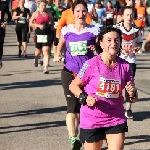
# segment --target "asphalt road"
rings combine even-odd
[[[14,27],[12,24],[11,26],[7,26],[7,30],[4,49],[3,67],[0,71],[0,150],[70,150],[70,146],[67,133],[65,120],[66,110],[66,102],[63,94],[63,90],[61,86],[60,76],[60,72],[62,68],[62,64],[54,63],[51,60],[50,74],[46,75],[42,74],[43,67],[35,68],[33,64],[34,45],[31,37],[30,42],[28,48],[28,59],[22,58],[17,58],[18,50],[16,43],[16,37]],[[128,120],[129,131],[126,135],[125,146],[124,150],[150,150],[150,54],[143,53],[143,54],[137,56],[137,69],[135,81],[137,87],[139,92],[139,101],[133,105],[133,111],[135,116],[135,120]],[[106,145],[104,142],[103,150],[106,150]],[[146,37],[148,33],[148,27],[145,32]]]

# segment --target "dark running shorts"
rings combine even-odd
[[[47,35],[47,42],[45,43],[37,43],[37,36],[35,35],[34,39],[35,37],[34,41],[35,39],[35,47],[38,49],[42,49],[43,46],[47,46],[50,47],[51,43],[51,39],[50,35]]]
[[[80,113],[80,108],[81,106],[79,102],[78,101],[78,100],[72,93],[69,89],[69,85],[71,84],[72,80],[74,80],[74,76],[71,74],[63,70],[62,70],[61,74],[61,78],[62,84],[64,90],[64,94],[66,98],[67,104],[67,113]]]
[[[116,125],[118,126],[106,127],[94,129],[80,129],[80,139],[81,143],[85,143],[85,141],[88,143],[99,142],[97,141],[104,140],[106,138],[106,134],[115,134],[128,132],[128,128],[127,123],[122,123],[124,124]]]

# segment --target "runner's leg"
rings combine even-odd
[[[80,105],[77,98],[70,92],[69,87],[70,84],[74,78],[74,76],[70,74],[63,70],[62,70],[61,74],[61,78],[62,84],[64,90],[64,94],[66,98],[67,104],[67,108],[66,123],[69,136],[72,148],[72,149],[77,148],[79,149],[82,145],[79,141],[78,139],[77,141],[78,131],[79,121]]]
[[[22,49],[21,51],[22,41],[22,28],[17,28],[17,26],[15,30],[16,32],[17,37],[18,47],[19,51],[18,56],[21,57]]]
[[[29,26],[27,25],[26,24],[22,30],[22,42],[24,53],[24,57],[27,57],[27,51],[26,53],[27,49],[27,35],[29,30]]]
[[[44,46],[42,47],[44,58],[43,56],[44,68],[43,73],[46,74],[50,73],[49,72],[48,70],[49,60],[49,56],[50,58],[49,53],[49,46]]]

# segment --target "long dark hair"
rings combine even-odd
[[[100,41],[102,41],[104,37],[105,34],[111,32],[117,32],[119,36],[120,40],[121,43],[122,41],[122,35],[121,30],[118,29],[112,26],[107,26],[102,28],[101,28],[100,32],[98,36],[98,42],[96,44],[96,52],[99,54],[103,52],[103,50],[100,45]],[[120,44],[120,48],[117,54],[120,55],[121,46]]]
[[[113,9],[113,6],[111,1],[110,0],[106,2],[111,4],[111,8]],[[107,5],[106,7],[108,8]]]

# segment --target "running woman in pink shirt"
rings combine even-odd
[[[107,27],[102,29],[99,36],[99,42],[100,46],[98,51],[102,51],[102,53],[85,62],[82,68],[79,72],[77,76],[72,82],[69,87],[70,91],[77,97],[81,105],[80,114],[80,140],[84,145],[85,150],[100,150],[102,146],[102,141],[106,138],[108,145],[108,150],[123,150],[124,144],[125,133],[128,129],[127,124],[127,120],[124,113],[124,109],[123,105],[124,99],[121,91],[125,88],[129,95],[131,102],[136,102],[138,98],[137,91],[134,85],[132,72],[128,62],[118,56],[121,47],[121,43],[122,39],[120,30],[112,27]],[[81,90],[81,87],[84,87],[84,90]]]

